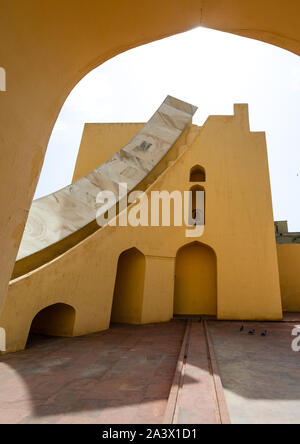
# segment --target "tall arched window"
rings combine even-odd
[[[190,203],[190,216],[191,218],[190,225],[204,225],[205,223],[205,188],[199,185],[194,185],[190,190],[191,194]],[[201,194],[199,193],[199,194],[196,192],[202,192]]]
[[[206,180],[206,176],[205,169],[199,165],[195,165],[190,171],[190,182],[205,182]]]

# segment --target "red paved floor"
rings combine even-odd
[[[286,312],[284,314],[283,321],[286,322],[295,322],[300,323],[300,313]]]
[[[168,323],[143,326],[114,325],[109,331],[77,338],[38,338],[30,344],[28,349],[22,352],[1,356],[0,361],[0,423],[158,423],[162,422],[184,333],[185,322],[179,320]]]
[[[180,319],[169,323],[143,326],[114,325],[109,331],[73,339],[53,338],[36,338],[26,351],[0,357],[0,423],[162,423],[179,353],[182,343],[186,323]],[[300,423],[300,353],[291,350],[293,322],[271,323],[244,323],[245,329],[240,333],[240,323],[208,321],[208,325],[232,423]],[[176,422],[215,422],[212,381],[207,360],[207,350],[203,341],[202,323],[194,323],[189,339],[189,348],[184,351],[186,364],[176,406]],[[257,329],[254,336],[247,335],[251,328]],[[265,338],[259,334],[266,329],[268,333]],[[288,319],[296,319],[294,315]]]
[[[276,424],[300,424],[300,352],[292,351],[292,342],[295,337],[291,334],[296,324],[287,322],[278,323],[268,322],[250,322],[244,323],[244,331],[240,332],[241,323],[235,322],[208,322],[210,332],[232,423],[251,424],[259,423]],[[253,329],[257,330],[253,336],[247,333]],[[262,337],[261,333],[267,329],[267,336]]]
[[[192,322],[189,334],[188,343],[186,350],[186,361],[183,371],[181,384],[178,395],[174,418],[174,423],[179,424],[219,424],[220,420],[213,377],[209,360],[204,328],[204,324],[199,322]]]

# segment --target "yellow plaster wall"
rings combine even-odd
[[[206,224],[203,236],[198,239],[186,238],[186,227],[103,227],[57,258],[36,270],[11,282],[0,320],[0,326],[6,330],[8,352],[24,348],[32,319],[44,307],[59,302],[71,305],[76,311],[74,336],[107,329],[110,323],[118,259],[123,251],[135,247],[145,255],[146,260],[142,315],[141,323],[169,321],[173,313],[175,260],[178,250],[192,241],[197,240],[213,249],[217,259],[217,315],[219,319],[277,320],[282,318],[282,312],[276,249],[265,137],[264,133],[249,133],[248,105],[236,105],[234,116],[218,116],[210,117],[195,138],[187,136],[182,140],[181,154],[147,190],[147,196],[152,190],[185,191],[190,189],[190,170],[195,165],[202,165],[206,171],[206,181],[203,185],[206,193]],[[195,126],[188,130],[194,132]]]
[[[283,310],[289,312],[300,312],[300,244],[278,244],[277,247],[279,270]]]
[[[7,73],[7,92],[1,93],[0,120],[1,161],[0,166],[1,187],[0,192],[0,243],[3,254],[0,259],[0,308],[3,303],[30,207],[40,173],[46,149],[55,121],[64,102],[74,86],[90,71],[112,57],[131,48],[181,32],[200,25],[261,40],[300,54],[300,4],[298,0],[283,1],[279,0],[158,0],[145,1],[137,0],[125,1],[71,0],[0,0],[0,60]]]
[[[157,256],[153,256],[149,254],[146,257],[146,263],[145,284],[143,298],[142,324],[149,323],[169,321],[173,316],[174,275],[174,268],[175,260],[172,256],[174,255],[166,254],[159,256],[159,250]],[[154,252],[157,254],[155,249],[148,249],[148,251]],[[173,242],[173,236],[170,236],[170,242]]]

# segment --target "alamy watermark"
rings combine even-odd
[[[2,67],[0,65],[0,92],[5,92],[6,90],[6,70]]]
[[[299,352],[300,350],[300,325],[297,326],[296,325],[292,331],[292,336],[295,336],[295,338],[292,342],[292,350],[295,352]]]
[[[179,227],[186,226],[185,233],[186,237],[198,237],[202,236],[204,232],[205,212],[205,195],[204,191],[174,191],[170,192],[166,191],[151,191],[148,196],[145,192],[139,191],[133,191],[128,194],[128,190],[127,183],[120,183],[118,196],[112,191],[106,190],[98,193],[96,201],[100,206],[97,210],[96,219],[99,226],[109,225],[114,227],[118,226],[147,227],[171,227],[169,226]],[[119,209],[117,218],[117,204]]]

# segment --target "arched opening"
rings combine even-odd
[[[190,224],[191,226],[200,225],[202,226],[205,225],[205,189],[204,187],[199,185],[194,185],[190,190],[191,194],[190,201],[190,211],[189,213],[191,217]]]
[[[111,318],[111,322],[139,324],[141,321],[145,273],[145,257],[137,248],[132,248],[125,251],[119,256],[117,271],[113,301]]]
[[[206,180],[206,173],[204,168],[198,165],[195,165],[190,171],[190,182],[205,182]]]
[[[47,307],[38,312],[34,318],[32,322],[28,338],[28,341],[32,342],[33,337],[37,335],[52,336],[69,337],[73,336],[73,332],[75,320],[75,310],[72,306],[62,303],[58,303]]]
[[[198,242],[186,245],[179,250],[176,257],[175,285],[174,300],[174,315],[217,315],[217,266],[215,253],[211,248]]]

